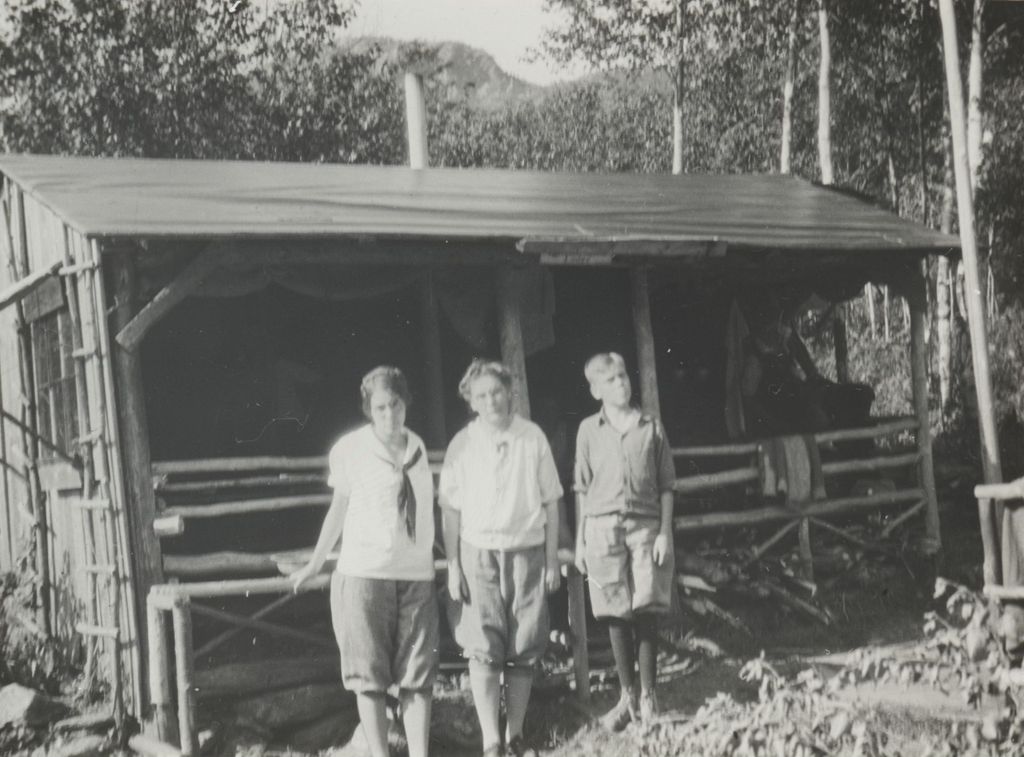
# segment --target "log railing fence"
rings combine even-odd
[[[182,755],[196,754],[195,703],[195,662],[247,628],[299,639],[314,647],[332,647],[333,640],[267,620],[267,616],[295,598],[290,579],[276,575],[281,554],[221,552],[201,555],[164,555],[164,571],[183,582],[153,586],[148,599],[150,692],[159,739],[180,742]],[[898,445],[903,436],[920,432],[916,418],[884,419],[866,427],[821,432],[813,436],[819,447],[851,441],[897,439],[897,443],[862,458],[826,460],[821,467],[826,484],[840,476],[909,470],[911,486],[831,496],[796,507],[780,502],[744,509],[681,514],[673,521],[678,535],[708,529],[782,524],[763,542],[755,547],[749,562],[758,560],[792,531],[802,531],[800,543],[804,559],[810,564],[810,542],[806,532],[812,523],[839,538],[857,539],[824,520],[882,508],[904,507],[884,528],[883,536],[929,506],[926,488],[916,475],[920,454],[914,446]],[[152,467],[157,506],[156,534],[161,538],[188,532],[190,521],[246,516],[255,513],[328,506],[330,499],[325,487],[326,457],[256,457],[154,462]],[[675,490],[680,500],[753,486],[760,479],[758,442],[673,448],[674,457],[725,469],[677,478]],[[583,578],[574,570],[572,550],[564,549],[558,554],[568,577],[570,629],[574,644],[574,676],[578,694],[585,698],[590,691]],[[248,616],[205,606],[201,601],[220,596],[280,595]],[[194,650],[191,619],[196,614],[227,624],[229,628]],[[329,583],[329,575],[319,575],[303,586],[299,593],[323,590]],[[435,474],[439,471],[442,454],[434,450],[427,455]],[[238,491],[260,491],[260,496],[239,496]],[[172,681],[176,681],[177,701],[172,703]],[[165,623],[167,613],[171,614],[171,636]],[[436,561],[439,572],[447,568],[444,560]],[[173,676],[169,666],[172,649],[175,662]]]

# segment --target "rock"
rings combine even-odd
[[[355,696],[344,690],[340,684],[309,684],[295,688],[277,691],[244,700],[236,704],[232,709],[236,717],[242,720],[257,724],[263,728],[272,730],[285,726],[308,723],[332,713],[348,709],[355,710]]]
[[[68,707],[59,701],[21,685],[12,683],[0,688],[0,728],[10,725],[26,725],[34,727],[43,726],[66,717],[70,711]]]
[[[102,736],[96,735],[85,735],[71,740],[64,743],[50,752],[51,757],[97,757],[107,751],[108,744],[106,739]]]
[[[302,726],[294,731],[282,740],[287,746],[296,751],[308,753],[315,753],[345,744],[351,740],[359,725],[359,718],[355,709],[332,713],[312,723]]]

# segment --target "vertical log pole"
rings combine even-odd
[[[169,653],[165,621],[162,609],[151,592],[147,600],[148,659],[149,675],[149,695],[153,710],[153,722],[158,740],[165,743],[176,741],[178,737],[172,717],[172,693],[169,666]]]
[[[427,136],[427,127],[423,79],[420,74],[408,72],[405,77],[406,112],[409,155],[409,166],[414,169],[423,169],[429,165],[429,158]]]
[[[584,702],[589,700],[589,656],[584,588],[584,579],[574,565],[568,565],[567,577],[569,626],[573,641],[573,655],[574,677],[577,695]]]
[[[18,302],[16,320],[18,326],[22,384],[23,393],[21,419],[28,431],[22,435],[26,460],[25,474],[28,482],[29,498],[34,519],[33,526],[37,582],[36,591],[38,620],[48,637],[52,631],[51,602],[51,584],[49,550],[49,527],[44,496],[38,474],[39,453],[36,384],[32,330],[31,324],[26,323],[23,306]],[[30,274],[29,266],[28,237],[23,192],[19,188],[11,193],[12,206],[11,211],[12,221],[16,223],[17,233],[12,236],[17,255],[12,261],[12,270],[16,278],[21,278]]]
[[[432,271],[428,271],[420,286],[420,310],[426,381],[428,434],[427,445],[433,449],[443,449],[446,439],[441,343],[438,308]],[[429,155],[423,77],[409,71],[405,76],[406,114],[410,169],[420,170],[429,166]]]
[[[112,365],[120,404],[117,411],[127,495],[126,506],[134,576],[135,607],[145,607],[150,587],[163,582],[162,558],[159,541],[152,528],[156,513],[155,493],[153,489],[148,422],[143,385],[141,357],[138,351],[129,351],[112,339],[110,347],[113,353]],[[113,272],[114,296],[115,307],[112,318],[112,329],[115,333],[121,330],[138,311],[136,275],[129,253],[109,255]],[[145,619],[140,612],[139,638],[146,638]],[[137,693],[144,696],[148,692],[143,685]],[[140,680],[145,680],[146,670],[139,670]],[[140,655],[139,662],[144,663],[146,658]]]
[[[657,418],[661,417],[656,364],[656,354],[651,315],[649,295],[648,272],[646,268],[630,268],[631,302],[640,380],[640,391],[642,406],[645,412]]]
[[[526,419],[530,417],[530,404],[527,381],[526,366],[526,358],[521,325],[521,309],[519,293],[521,286],[520,274],[516,270],[509,267],[498,268],[496,283],[501,353],[502,360],[512,373],[513,379],[513,410]]]
[[[441,338],[438,307],[432,271],[428,271],[420,284],[420,310],[426,381],[426,402],[428,431],[427,438],[428,447],[432,449],[443,449],[447,438],[445,417]]]
[[[926,310],[927,306],[925,289],[926,283],[919,269],[915,273],[906,296],[909,303],[911,328],[911,360],[914,409],[918,426],[916,435],[917,447],[920,457],[918,465],[920,484],[925,493],[925,536],[924,551],[928,554],[936,554],[941,547],[940,526],[933,462],[929,406],[929,396]]]
[[[198,743],[194,715],[194,666],[192,632],[191,603],[187,595],[176,599],[172,611],[174,638],[180,748],[183,757],[193,757],[198,754]]]
[[[955,14],[952,0],[938,0],[942,28],[948,99],[953,147],[957,201],[971,346],[979,418],[984,482],[997,484],[1002,479],[988,356],[984,308],[981,295],[978,254],[965,122],[963,89],[961,79]],[[984,563],[984,581],[991,586],[1002,583],[1002,569],[996,536],[995,514],[992,501],[979,499],[979,514],[985,554]]]

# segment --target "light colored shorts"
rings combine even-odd
[[[437,671],[439,638],[437,597],[434,581],[408,581],[352,577],[334,573],[331,585],[331,603],[332,621],[340,652],[342,679],[345,688],[353,692],[382,693],[394,686],[404,690],[423,690],[432,687]]]
[[[592,607],[595,618],[605,617],[631,619],[636,612],[668,614],[672,606],[674,572],[674,553],[659,566],[654,563],[653,546],[659,531],[659,521],[654,518],[639,518],[612,513],[586,517],[584,525],[584,553]]]
[[[511,551],[481,550],[463,541],[460,552],[462,568],[469,590],[469,601],[460,603],[449,599],[450,619],[456,641],[462,648],[465,657],[496,667],[531,668],[536,664],[546,649],[549,631],[549,616],[544,575],[546,559],[544,545]]]

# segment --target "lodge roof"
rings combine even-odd
[[[518,244],[520,250],[564,245],[584,254],[599,254],[613,244],[617,252],[628,252],[631,246],[661,244],[668,253],[677,245],[704,244],[751,250],[944,253],[959,250],[959,240],[901,218],[854,197],[791,176],[769,175],[578,173],[482,169],[411,169],[403,167],[230,161],[2,155],[0,171],[76,230],[95,238],[378,238],[491,241]]]

